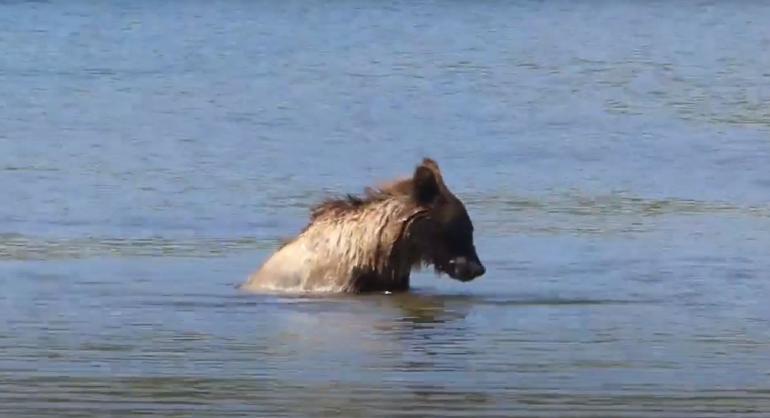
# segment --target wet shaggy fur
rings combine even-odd
[[[432,159],[425,159],[417,168],[413,177],[393,182],[380,187],[367,189],[362,196],[347,195],[343,198],[326,200],[312,208],[308,225],[294,238],[285,242],[240,288],[249,291],[356,292],[383,291],[403,291],[409,289],[410,271],[423,265],[436,265],[439,272],[446,263],[442,263],[442,245],[436,244],[438,219],[448,211],[467,215],[462,204],[445,186],[437,164]]]

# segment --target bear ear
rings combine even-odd
[[[440,193],[439,179],[437,177],[436,173],[430,168],[424,165],[421,165],[416,168],[413,178],[414,192],[414,198],[419,204],[426,205],[432,203],[439,197]]]
[[[435,171],[436,172],[440,172],[439,166],[438,165],[436,161],[431,158],[427,157],[423,158],[422,163],[421,165],[429,168]]]

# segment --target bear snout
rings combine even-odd
[[[452,267],[450,270],[450,276],[461,281],[470,281],[484,274],[486,270],[482,263],[478,260],[472,260],[463,256],[459,256],[450,261]]]

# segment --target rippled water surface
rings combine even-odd
[[[761,2],[304,2],[86,2],[5,1],[0,3],[0,416],[304,416],[737,417],[770,415],[770,182],[770,164],[770,6]],[[424,154],[437,159],[451,188],[465,201],[476,226],[476,241],[488,274],[467,285],[427,272],[417,273],[410,294],[324,297],[245,296],[235,289],[283,239],[305,226],[308,206],[330,193],[355,192],[374,182],[409,173]]]

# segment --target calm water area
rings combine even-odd
[[[770,410],[770,3],[714,1],[641,2],[439,1],[10,1],[0,1],[0,416],[5,417],[571,417],[769,417]],[[438,160],[448,184],[465,203],[475,224],[477,249],[488,273],[470,284],[426,272],[415,273],[409,294],[352,296],[248,295],[235,289],[277,246],[305,226],[309,207],[329,194],[359,192],[366,186],[410,173],[424,155]]]

